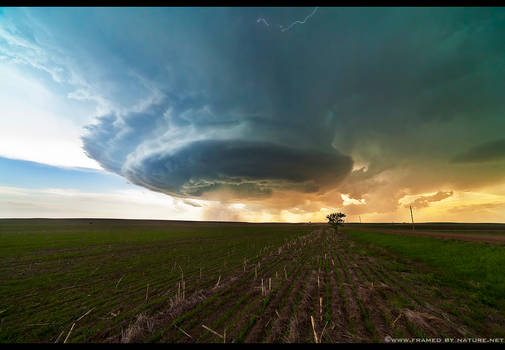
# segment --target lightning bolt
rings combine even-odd
[[[292,23],[288,26],[286,27],[280,26],[282,32],[288,31],[289,30],[294,26],[297,24],[305,24],[307,20],[311,18],[316,12],[318,8],[319,7],[315,7],[313,11],[301,21],[298,20]]]
[[[258,18],[257,21],[257,23],[263,22],[266,26],[269,26],[269,23],[263,18]]]

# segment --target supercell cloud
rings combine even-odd
[[[338,124],[331,108],[339,91],[328,79],[335,84],[338,80],[337,70],[330,61],[332,57],[322,57],[320,42],[308,40],[307,33],[296,32],[294,27],[288,33],[270,31],[255,20],[260,9],[174,9],[166,13],[167,28],[155,28],[166,33],[166,37],[160,38],[165,49],[149,59],[157,73],[153,84],[161,97],[157,101],[141,111],[120,114],[112,113],[98,118],[96,123],[87,128],[89,133],[83,137],[85,151],[105,168],[124,176],[132,182],[157,191],[180,196],[199,197],[208,192],[226,190],[240,197],[269,196],[274,190],[294,190],[304,192],[323,192],[335,187],[352,171],[352,159],[335,148],[332,143]],[[327,29],[320,28],[311,34],[317,35]],[[325,69],[319,64],[324,61]],[[188,20],[180,21],[181,16]]]
[[[472,173],[450,168],[448,164],[465,161],[468,156],[461,151],[485,143],[473,153],[485,154],[483,159],[501,157],[500,144],[485,140],[501,136],[505,110],[503,83],[505,79],[504,9],[409,9],[405,8],[353,9],[321,8],[316,12],[309,8],[273,9],[222,8],[204,9],[168,9],[164,14],[151,14],[157,21],[142,23],[139,34],[123,44],[132,51],[126,57],[156,94],[144,108],[100,116],[83,139],[85,151],[105,168],[126,177],[132,182],[157,191],[180,196],[199,197],[211,192],[225,190],[240,198],[268,196],[279,190],[291,190],[309,193],[323,193],[342,184],[342,191],[360,195],[388,184],[376,177],[388,169],[402,168],[408,172],[425,171],[428,163],[435,164],[443,174],[433,181],[398,179],[399,188],[390,189],[395,202],[404,194],[422,191],[440,191],[440,186],[459,187],[467,184]],[[313,15],[285,32],[275,28],[305,18]],[[367,165],[366,171],[351,172],[356,161]],[[501,177],[490,173],[489,182]]]
[[[426,197],[426,193],[455,194],[503,183],[505,175],[503,132],[505,128],[505,14],[504,8],[331,8],[162,8],[19,9],[15,24],[5,21],[0,32],[0,55],[46,71],[71,100],[97,103],[97,111],[82,137],[85,152],[103,167],[149,189],[182,197],[204,198],[221,193],[241,199],[264,200],[265,206],[280,207],[288,202],[295,212],[339,204],[340,193],[350,198],[347,211],[380,213],[397,210],[404,195],[424,195],[422,205],[441,199]],[[270,201],[276,194],[289,192],[294,198],[282,197],[281,204]],[[310,203],[293,202],[299,193]]]

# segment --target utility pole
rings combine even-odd
[[[413,215],[412,208],[413,207],[409,206],[411,215],[412,225],[412,229],[414,232],[415,228]]]
[[[362,223],[361,220],[361,216],[359,216],[359,220],[360,224]]]

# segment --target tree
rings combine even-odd
[[[328,215],[327,214],[328,223],[334,228],[335,232],[338,232],[338,226],[342,226],[344,222],[344,219],[342,218],[346,217],[346,214],[339,212],[337,213],[332,213]]]

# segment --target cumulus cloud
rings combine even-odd
[[[453,191],[443,192],[445,191],[440,191],[433,195],[423,196],[417,198],[412,202],[404,206],[407,208],[411,206],[415,208],[422,208],[427,207],[429,206],[431,202],[435,202],[440,201],[449,197],[453,195]]]

